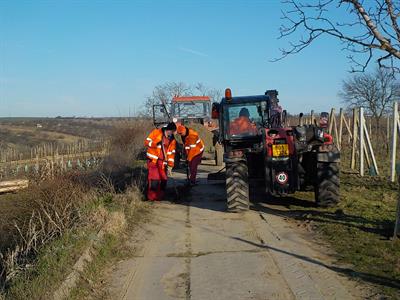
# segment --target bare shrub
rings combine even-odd
[[[125,191],[130,185],[144,186],[145,172],[142,164],[137,162],[141,160],[145,160],[144,141],[152,128],[151,120],[137,118],[135,119],[126,121],[117,124],[110,138],[109,149],[109,155],[104,158],[102,166],[99,171],[103,174],[100,184],[103,190],[107,186],[117,192]]]
[[[6,284],[28,265],[34,255],[39,251],[40,247],[78,225],[81,217],[80,207],[90,199],[85,193],[84,187],[71,180],[68,176],[55,178],[32,186],[28,190],[24,192],[29,194],[31,206],[31,215],[26,219],[18,222],[14,220],[14,242],[7,252],[0,253],[0,284],[0,288]]]
[[[125,166],[130,165],[143,153],[144,147],[144,141],[152,126],[151,122],[146,119],[137,119],[129,121],[117,124],[111,135],[110,146],[109,151],[110,155],[105,163],[110,168]]]

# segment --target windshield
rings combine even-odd
[[[199,102],[192,101],[188,102],[181,102],[173,103],[173,113],[174,117],[181,118],[193,118],[206,117],[210,115],[210,103],[208,102]]]
[[[244,104],[242,105],[228,106],[227,115],[227,121],[228,119],[227,128],[227,132],[228,136],[233,137],[240,137],[253,136],[258,135],[258,127],[263,125],[263,119],[259,112],[258,106],[255,104]]]

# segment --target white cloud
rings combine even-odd
[[[189,53],[195,55],[204,57],[208,57],[208,55],[202,52],[194,50],[194,49],[187,48],[183,47],[179,47],[178,50]]]

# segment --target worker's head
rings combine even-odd
[[[180,124],[177,128],[177,133],[182,136],[186,135],[187,131],[187,128],[185,126],[181,125]]]
[[[177,128],[175,123],[171,122],[166,125],[166,126],[162,128],[163,131],[165,136],[167,137],[171,137],[176,132]]]
[[[247,108],[243,107],[243,109],[242,107],[239,113],[239,117],[245,117],[249,118],[250,116],[250,114]]]

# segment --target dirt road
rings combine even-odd
[[[266,213],[259,209],[240,214],[225,213],[225,195],[224,184],[207,182],[207,172],[219,170],[214,167],[201,165],[200,184],[193,187],[183,204],[156,203],[153,220],[131,243],[137,247],[135,257],[116,266],[111,277],[109,294],[114,299],[137,299],[141,300],[184,299],[208,300],[214,299],[359,299],[354,284],[335,271],[339,269],[330,265],[326,256],[320,251],[291,224],[281,217]],[[174,174],[176,184],[182,184],[185,176],[181,174]]]

